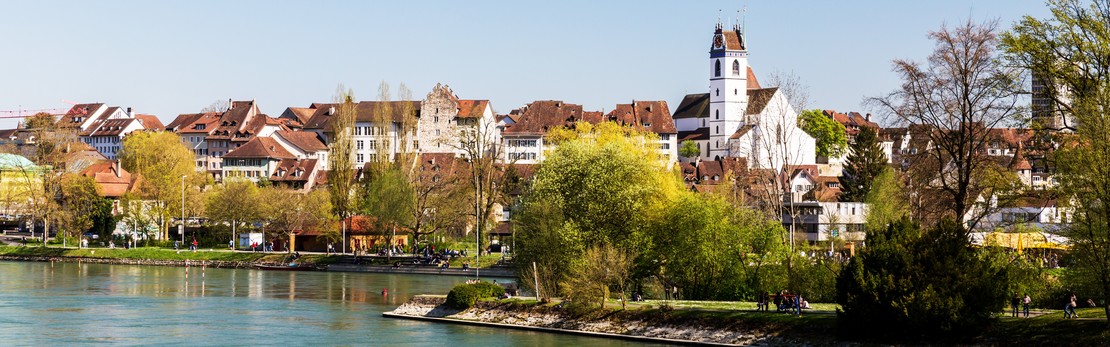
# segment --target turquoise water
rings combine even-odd
[[[117,345],[197,346],[254,345],[268,346],[341,345],[499,346],[622,346],[636,344],[628,341],[383,318],[381,312],[391,310],[416,294],[445,293],[455,284],[467,279],[462,277],[350,273],[265,271],[241,269],[213,269],[65,263],[0,262],[0,345],[30,346]],[[389,296],[381,296],[382,289],[388,289]]]

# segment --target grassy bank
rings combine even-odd
[[[283,253],[268,253],[240,252],[209,250],[199,250],[195,252],[185,250],[177,251],[170,249],[151,247],[140,247],[129,249],[117,248],[113,249],[103,248],[79,249],[73,248],[45,247],[0,246],[0,255],[15,256],[77,257],[86,258],[121,259],[169,260],[173,261],[192,260],[200,260],[242,262],[278,263],[286,261],[287,255]],[[301,262],[324,264],[334,262],[336,257],[320,255],[306,255],[301,258]]]
[[[560,311],[580,321],[646,321],[663,327],[675,324],[702,326],[709,328],[738,327],[751,331],[809,344],[833,344],[844,342],[884,345],[891,344],[935,344],[1032,345],[1068,345],[1101,346],[1110,340],[1110,333],[1103,308],[1083,308],[1076,310],[1082,319],[1063,319],[1063,310],[1038,310],[1029,318],[1012,318],[1000,312],[998,320],[990,327],[974,335],[961,338],[937,336],[930,340],[914,338],[875,340],[846,340],[838,334],[836,309],[838,305],[826,303],[812,304],[814,309],[804,311],[802,315],[755,311],[756,303],[750,302],[650,301],[629,303],[623,310],[618,301],[610,300],[604,308],[585,312],[567,311],[559,300],[543,304],[525,297],[505,300],[484,299],[479,306],[489,308],[496,307],[513,311],[537,313]]]

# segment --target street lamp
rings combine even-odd
[[[188,175],[181,175],[182,189],[182,205],[181,222],[179,231],[181,235],[181,245],[184,246],[185,244],[185,232],[184,230],[186,221],[185,216],[185,180]]]

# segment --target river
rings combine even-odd
[[[466,278],[451,276],[318,272],[290,272],[243,269],[214,269],[69,263],[19,262],[0,262],[0,346],[134,345],[187,346],[260,345],[341,345],[500,346],[621,346],[635,344],[629,341],[383,318],[380,313],[391,310],[416,294],[443,293]]]

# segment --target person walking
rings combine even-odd
[[[1016,318],[1017,316],[1018,318],[1018,312],[1019,304],[1021,301],[1021,299],[1016,292],[1014,292],[1011,299],[1011,303],[1012,317]]]
[[[1028,318],[1029,316],[1029,309],[1031,302],[1031,298],[1026,292],[1023,299],[1022,300],[1023,306],[1023,310],[1024,318]]]
[[[1070,296],[1069,302],[1067,306],[1068,311],[1070,314],[1071,318],[1079,318],[1078,314],[1074,311],[1077,305],[1076,297],[1074,293],[1073,292]]]

